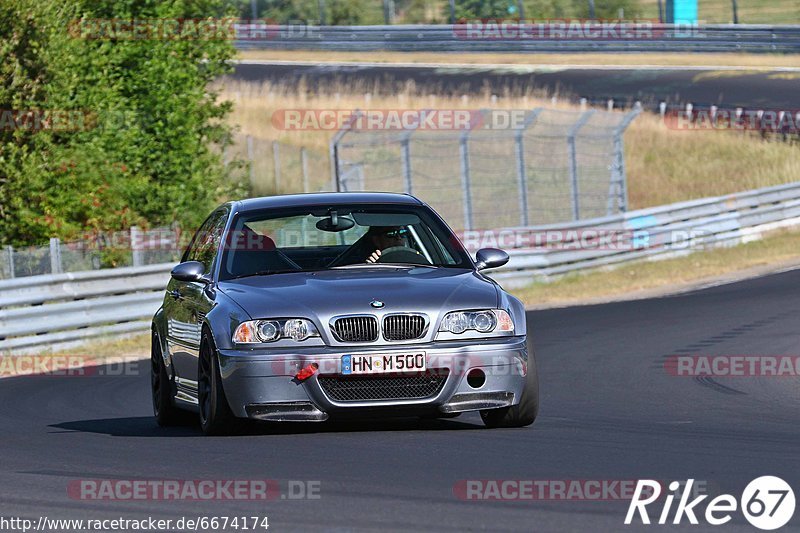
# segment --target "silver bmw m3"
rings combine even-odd
[[[351,416],[372,417],[396,416],[451,417],[467,411],[479,411],[487,427],[520,427],[532,424],[538,413],[538,378],[533,350],[527,337],[524,306],[481,271],[506,264],[509,255],[498,249],[479,250],[474,261],[451,230],[431,208],[412,196],[386,193],[323,193],[256,198],[225,204],[214,210],[197,231],[171,276],[163,303],[152,321],[152,394],[155,417],[161,426],[176,423],[187,410],[197,412],[205,434],[229,433],[239,420],[314,422]]]

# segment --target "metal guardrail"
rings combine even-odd
[[[687,254],[701,247],[725,246],[758,239],[762,232],[786,226],[800,225],[800,182],[723,196],[708,198],[649,208],[622,214],[559,224],[472,231],[462,237],[470,250],[492,244],[506,249],[512,257],[509,265],[491,272],[491,276],[508,287],[520,286],[562,274],[643,259],[657,259]],[[45,349],[65,348],[94,337],[148,331],[151,317],[162,301],[172,263],[156,265],[39,276],[0,281],[0,353],[23,353]],[[532,235],[554,235],[562,237],[558,243],[542,247],[514,245],[514,239]],[[593,240],[586,237],[588,233],[614,237],[615,246],[592,246]]]
[[[575,33],[564,32],[563,37],[551,31],[545,32],[547,37],[499,34],[495,38],[488,29],[481,34],[471,36],[466,25],[319,26],[263,26],[252,25],[237,25],[236,47],[242,50],[258,49],[360,51],[448,52],[683,52],[771,52],[800,53],[800,25],[716,25],[688,26],[653,23],[651,32],[632,37],[610,36],[606,33],[593,39],[590,31],[582,31],[579,38],[569,37]]]
[[[639,210],[612,216],[554,225],[497,229],[468,235],[473,241],[485,244],[488,236],[509,252],[511,259],[505,267],[491,272],[491,276],[508,287],[520,287],[537,280],[544,281],[562,274],[643,259],[663,259],[687,254],[700,249],[733,245],[759,239],[762,232],[800,224],[800,182],[722,196],[701,199]],[[530,235],[552,238],[553,242],[537,247],[509,245],[503,247],[503,242],[525,237],[531,242]],[[613,245],[603,244],[603,239],[615,241]]]
[[[0,281],[0,353],[23,353],[45,349],[58,349],[67,347],[93,337],[147,331],[150,325],[150,320],[162,301],[172,263],[154,265],[27,277]]]

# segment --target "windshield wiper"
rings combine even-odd
[[[329,268],[334,269],[340,269],[358,267],[387,267],[391,268],[404,267],[415,267],[438,268],[439,265],[422,264],[408,263],[352,263],[354,264],[343,265],[331,267]]]
[[[267,276],[275,274],[292,273],[307,272],[311,272],[315,270],[293,270],[268,270],[260,271],[253,273],[243,274],[229,278],[227,279],[232,280],[260,276]]]

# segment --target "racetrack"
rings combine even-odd
[[[329,91],[338,84],[359,86],[367,90],[374,85],[381,92],[392,95],[405,89],[411,81],[421,94],[484,94],[487,90],[502,95],[507,91],[522,94],[536,90],[554,94],[588,98],[599,103],[613,98],[618,104],[628,105],[639,99],[647,107],[656,107],[661,100],[673,106],[691,103],[701,106],[716,105],[727,108],[742,107],[750,109],[795,109],[800,88],[800,74],[795,69],[755,70],[706,67],[580,67],[558,66],[545,67],[527,66],[493,67],[489,65],[460,66],[454,65],[439,66],[375,64],[309,64],[250,60],[237,63],[230,79],[252,82],[268,82],[293,88],[303,80],[311,94],[319,90]]]
[[[764,475],[779,475],[797,490],[800,486],[798,406],[800,402],[800,382],[795,377],[701,380],[672,376],[663,368],[664,357],[673,354],[797,354],[800,337],[800,270],[660,299],[529,312],[529,322],[536,340],[542,391],[541,417],[531,429],[485,430],[474,413],[453,420],[344,423],[282,428],[257,427],[242,436],[203,438],[196,426],[160,430],[151,417],[147,363],[138,377],[26,377],[0,380],[2,483],[0,490],[5,516],[68,518],[269,515],[271,531],[449,530],[608,531],[648,529],[622,526],[627,504],[621,501],[540,501],[508,502],[464,501],[454,497],[453,485],[467,479],[612,480],[693,478],[706,481],[709,492],[739,495],[749,480]],[[320,480],[320,500],[257,503],[244,501],[83,501],[67,497],[68,482],[79,479],[237,479]],[[737,512],[732,523],[714,529],[721,531],[755,531]],[[789,527],[797,530],[800,519],[796,514]],[[695,531],[712,529],[708,526],[684,527]]]

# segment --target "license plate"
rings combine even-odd
[[[426,370],[426,361],[425,352],[416,352],[414,353],[369,355],[343,355],[341,362],[341,373],[345,375],[368,374],[378,374],[398,372],[417,372]]]

